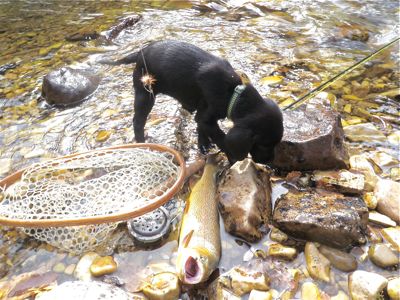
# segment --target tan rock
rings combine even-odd
[[[357,262],[356,258],[352,255],[343,251],[341,251],[337,249],[321,245],[318,249],[331,263],[335,268],[345,272],[349,272],[353,271],[357,269]]]
[[[378,202],[377,206],[377,210],[383,214],[389,217],[393,220],[399,224],[400,222],[400,183],[387,179],[382,179],[377,182],[374,192]]]
[[[400,277],[397,277],[389,280],[387,288],[388,294],[391,300],[400,300]]]
[[[307,241],[304,252],[306,260],[306,266],[309,273],[311,277],[317,280],[321,280],[326,282],[330,282],[330,263],[328,259],[323,255],[319,251],[315,244]]]
[[[170,300],[179,298],[180,290],[178,277],[175,273],[169,272],[162,272],[149,277],[146,282],[142,288],[142,292],[151,300]]]
[[[370,260],[376,265],[383,268],[388,267],[390,267],[399,264],[399,258],[389,247],[384,244],[375,244],[371,246],[370,247],[368,253]]]
[[[88,281],[92,280],[92,276],[90,271],[90,267],[95,259],[99,257],[98,253],[93,252],[89,252],[84,255],[81,258],[76,266],[76,267],[74,271],[74,277],[82,281]]]
[[[372,123],[361,123],[363,124],[359,124],[348,126],[344,128],[345,136],[350,140],[356,142],[385,142],[386,140],[386,136]]]
[[[370,210],[374,210],[377,207],[378,201],[376,197],[373,192],[368,192],[363,195],[363,199],[365,203]]]
[[[375,173],[375,171],[372,165],[367,159],[365,156],[361,155],[355,155],[350,157],[350,163],[351,169],[359,171],[363,173],[365,177],[365,189],[368,191],[373,191],[378,180],[378,176]]]
[[[219,282],[222,286],[230,290],[239,296],[249,293],[252,289],[263,291],[269,291],[269,279],[264,273],[255,271],[248,271],[239,267],[235,267],[219,277]]]
[[[335,171],[330,170],[328,171],[314,171],[312,179],[318,186],[331,190],[344,193],[348,193],[361,194],[363,191],[365,182],[363,174],[353,172],[346,170],[341,170]]]
[[[304,300],[321,300],[321,293],[318,287],[315,283],[311,282],[304,282],[301,288],[301,299]]]
[[[287,234],[286,234],[277,228],[273,227],[271,230],[270,235],[270,239],[276,242],[280,243],[285,242],[288,238]]]
[[[349,298],[343,291],[339,291],[337,295],[330,298],[330,300],[349,300]]]
[[[271,244],[268,249],[268,255],[274,257],[283,258],[281,259],[291,260],[295,259],[297,255],[297,251],[295,248],[284,246],[280,244]]]
[[[369,213],[368,220],[373,223],[386,227],[392,227],[396,226],[396,222],[387,216],[382,214],[375,211],[370,211]]]
[[[378,274],[373,273],[359,270],[352,273],[349,277],[349,290],[352,300],[376,300],[379,295],[383,289],[387,286],[388,282],[386,278]]]
[[[396,226],[398,227],[385,228],[381,230],[381,232],[384,237],[392,246],[396,251],[400,252],[400,226]]]
[[[117,269],[117,264],[114,260],[112,256],[107,256],[103,257],[98,257],[94,259],[90,267],[90,271],[93,276],[97,277],[115,272]]]

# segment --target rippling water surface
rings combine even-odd
[[[399,1],[349,0],[311,1],[307,0],[273,1],[99,1],[30,1],[14,0],[0,2],[0,178],[34,162],[79,151],[132,142],[133,138],[132,122],[133,106],[131,66],[110,67],[97,64],[96,60],[101,56],[119,57],[140,47],[150,41],[169,38],[187,41],[228,60],[236,69],[245,72],[262,95],[270,97],[284,107],[311,89],[397,37],[399,33]],[[334,84],[325,94],[335,108],[341,112],[344,126],[371,121],[388,138],[378,144],[372,141],[350,144],[351,153],[380,149],[398,160],[399,144],[399,48],[397,44],[370,62]],[[60,109],[47,106],[40,96],[43,76],[50,71],[63,66],[90,69],[103,77],[100,86],[88,100],[73,108]],[[149,141],[170,145],[182,151],[187,158],[193,158],[196,152],[194,126],[192,119],[169,97],[160,95],[146,125]],[[66,37],[78,32],[92,32],[103,33],[125,16],[139,14],[143,17],[136,25],[124,31],[111,43],[101,39],[73,42],[66,41]],[[243,250],[232,250],[232,259],[222,258],[226,269],[241,259]],[[18,250],[14,244],[0,254],[15,262],[14,255]],[[389,169],[383,169],[387,176],[394,176]],[[105,133],[109,138],[104,141],[98,136]],[[30,268],[12,269],[17,273]],[[0,247],[8,243],[5,235]],[[229,242],[224,248],[233,248]]]

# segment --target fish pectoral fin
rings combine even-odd
[[[182,246],[185,248],[187,248],[192,237],[194,232],[194,230],[192,230],[183,238],[182,242]]]

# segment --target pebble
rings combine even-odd
[[[66,267],[65,266],[63,263],[58,263],[53,267],[53,271],[57,273],[62,273],[64,272]]]
[[[93,262],[96,258],[100,257],[97,253],[93,252],[89,252],[84,255],[81,258],[76,266],[75,270],[74,271],[74,277],[82,281],[90,281],[92,280],[92,276],[90,270],[90,268]]]
[[[357,262],[356,258],[352,255],[348,253],[329,247],[323,245],[321,246],[320,246],[318,250],[326,257],[335,268],[345,272],[349,272],[354,271],[357,269]]]
[[[375,211],[371,211],[369,212],[369,216],[368,218],[370,222],[386,227],[392,227],[396,226],[396,222],[387,216],[386,216]]]
[[[357,170],[363,173],[365,177],[365,185],[364,187],[366,191],[373,191],[377,182],[378,178],[371,163],[367,160],[367,158],[362,155],[355,155],[350,157],[349,161],[350,163],[351,169],[356,170]]]
[[[304,252],[306,260],[306,266],[309,273],[312,278],[317,280],[321,280],[326,282],[330,282],[330,261],[323,255],[319,251],[315,244],[307,241]]]
[[[76,264],[71,264],[69,265],[65,268],[64,273],[68,275],[72,275],[73,274],[76,267]]]
[[[304,300],[320,300],[321,298],[321,293],[318,287],[315,283],[311,282],[306,282],[302,284],[301,291],[301,299]]]
[[[281,243],[287,241],[288,238],[287,234],[286,234],[277,228],[275,227],[273,227],[270,233],[270,239],[276,242]]]
[[[400,277],[395,277],[397,278],[390,279],[388,283],[387,290],[389,296],[391,300],[400,300]]]
[[[147,279],[143,287],[142,286],[142,291],[145,295],[147,297],[151,300],[159,300],[178,299],[180,293],[179,282],[178,278],[176,274],[171,272],[163,272],[151,276]]]
[[[398,227],[394,227],[386,228],[382,229],[381,232],[383,236],[392,246],[396,251],[400,252],[400,226],[396,226]]]
[[[295,248],[284,246],[280,244],[271,244],[268,249],[268,255],[274,257],[283,258],[281,259],[291,260],[295,259],[297,255],[297,251]]]
[[[373,210],[377,207],[378,201],[376,197],[373,192],[368,192],[364,194],[363,199],[368,208],[368,209]]]
[[[90,267],[90,271],[93,276],[97,277],[115,272],[117,269],[117,264],[113,258],[112,256],[107,256],[103,257],[98,257],[94,259]]]
[[[376,265],[383,268],[390,267],[399,264],[399,259],[397,255],[387,246],[384,244],[375,244],[371,246],[370,247],[368,252],[370,260]]]
[[[272,300],[272,294],[268,291],[251,290],[248,300]]]
[[[233,291],[236,295],[241,296],[249,292],[254,289],[264,291],[269,291],[269,278],[265,274],[261,272],[247,271],[239,267],[235,267],[219,277],[219,283],[224,287]]]
[[[107,140],[111,135],[111,131],[104,130],[100,130],[96,136],[96,141],[99,142],[103,142]]]
[[[378,274],[359,270],[352,273],[349,277],[349,289],[350,295],[352,300],[376,300],[383,289],[387,286],[388,282],[386,278]]]
[[[343,291],[339,291],[337,295],[330,298],[330,300],[349,300],[349,298]]]

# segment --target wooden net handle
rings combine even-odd
[[[31,219],[27,220],[23,219],[13,219],[0,216],[0,225],[16,227],[59,227],[83,225],[90,225],[106,223],[112,223],[129,220],[129,219],[137,217],[154,210],[164,204],[176,194],[182,187],[184,183],[186,169],[185,162],[181,154],[175,150],[163,145],[148,143],[139,143],[135,144],[128,144],[120,146],[116,146],[89,151],[65,156],[55,159],[55,161],[60,159],[71,158],[78,155],[94,153],[100,150],[106,150],[132,148],[146,148],[163,152],[167,152],[172,154],[178,163],[180,168],[176,182],[162,195],[155,198],[144,205],[133,211],[120,213],[110,214],[111,215],[66,219],[59,220],[51,219]],[[6,177],[0,181],[0,187],[3,188],[8,187],[20,179],[25,169],[22,169]]]

